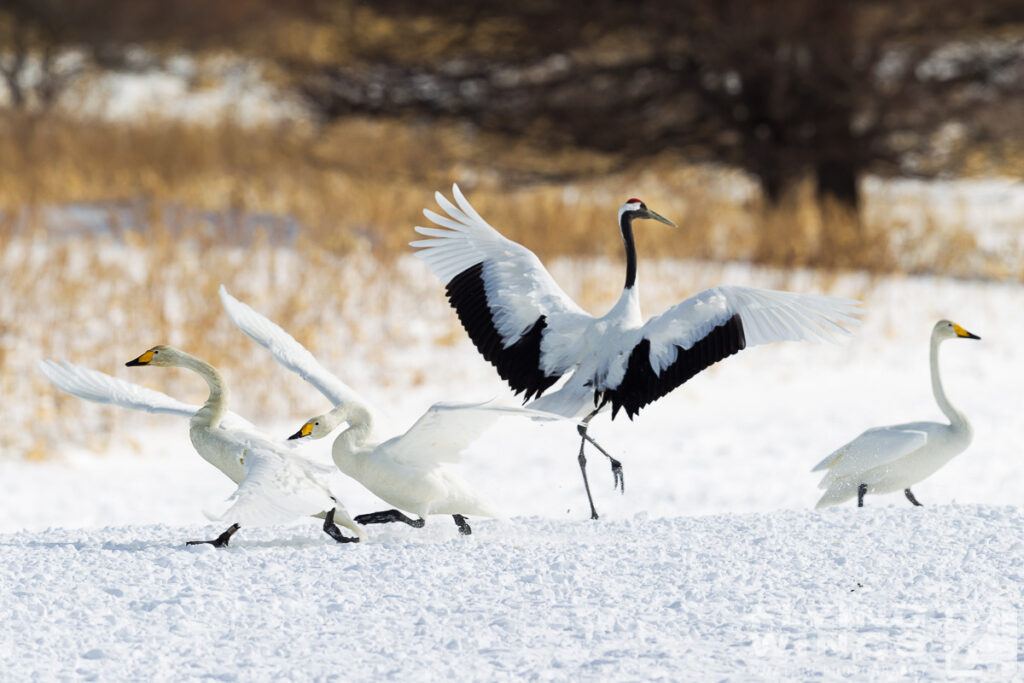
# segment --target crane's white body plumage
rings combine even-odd
[[[940,409],[950,420],[950,424],[931,422],[915,422],[869,429],[822,460],[811,471],[825,471],[818,488],[828,489],[815,506],[821,508],[842,503],[858,495],[859,487],[865,486],[865,493],[882,494],[907,489],[931,475],[968,447],[972,439],[973,431],[965,416],[950,404],[942,387],[938,365],[938,347],[943,340],[954,338],[978,338],[948,321],[939,321],[933,329],[930,345],[930,367],[933,392]]]
[[[501,348],[494,351],[497,356],[515,346],[542,319],[537,368],[544,376],[543,388],[525,387],[528,395],[542,392],[559,377],[573,373],[558,391],[538,399],[530,407],[567,416],[579,416],[593,408],[596,395],[618,391],[632,366],[648,385],[643,396],[624,400],[628,415],[681,383],[665,372],[684,354],[708,338],[709,334],[738,315],[742,325],[740,348],[778,341],[822,341],[849,334],[843,325],[858,324],[858,302],[835,297],[726,286],[708,288],[644,323],[636,287],[628,283],[619,300],[605,316],[593,317],[583,310],[562,290],[532,251],[504,237],[475,211],[456,185],[452,186],[456,205],[439,192],[434,195],[446,216],[427,209],[423,214],[440,227],[415,227],[416,231],[427,238],[412,242],[417,254],[449,289],[449,295],[458,310],[450,285],[458,278],[478,266],[485,302],[469,302],[472,307],[484,303],[487,310],[469,311],[472,316],[486,315],[500,339]],[[707,362],[686,360],[697,371],[721,358]],[[626,250],[632,250],[631,227],[629,233]],[[641,354],[633,353],[645,341]],[[628,206],[620,209],[620,221]],[[473,332],[463,317],[472,338]]]
[[[221,298],[229,317],[252,339],[269,350],[277,361],[306,379],[336,405],[330,412],[310,420],[296,436],[324,438],[340,425],[347,423],[347,428],[335,439],[331,456],[341,472],[354,479],[387,503],[423,517],[434,514],[468,515],[492,517],[503,516],[498,507],[472,486],[450,465],[460,462],[465,449],[501,416],[524,416],[536,419],[551,419],[535,411],[484,404],[435,403],[404,433],[380,442],[376,439],[376,410],[328,370],[290,334],[258,312],[234,298],[222,287]]]

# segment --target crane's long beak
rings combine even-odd
[[[644,217],[651,219],[661,222],[669,226],[673,227],[677,227],[674,222],[649,209],[646,209],[647,215]]]
[[[149,364],[152,360],[154,353],[151,349],[132,360],[125,363],[126,366],[144,366]]]
[[[293,440],[306,437],[310,435],[312,430],[313,424],[310,422],[305,424],[294,434],[288,437],[288,440]]]
[[[980,337],[973,334],[968,331],[962,327],[958,325],[954,324],[954,329],[958,337],[962,338],[980,340]]]

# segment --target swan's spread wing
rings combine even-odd
[[[213,517],[247,526],[283,523],[303,516],[312,515],[332,509],[337,505],[329,491],[327,480],[331,473],[329,468],[307,460],[294,454],[284,454],[264,445],[254,444],[244,448],[242,456],[245,460],[246,475],[232,496],[228,499],[229,507],[223,512]]]
[[[40,360],[37,364],[38,368],[56,387],[69,394],[92,402],[116,405],[128,409],[160,414],[168,414],[191,418],[200,407],[181,402],[167,395],[109,375],[64,361]],[[255,429],[251,423],[234,413],[228,413],[220,423],[225,429],[246,431]]]
[[[416,232],[429,238],[412,242],[417,249],[416,256],[423,260],[446,287],[446,293],[463,326],[479,351],[498,371],[516,393],[525,392],[526,398],[541,394],[569,369],[542,356],[542,341],[551,331],[560,334],[590,318],[559,286],[532,251],[506,238],[480,217],[456,185],[452,185],[457,207],[439,192],[434,196],[447,216],[426,209],[423,214],[440,227],[415,227]]]
[[[925,446],[928,440],[926,425],[908,424],[875,428],[866,431],[852,441],[838,449],[815,466],[812,471],[828,470],[820,485],[823,489],[838,480],[847,476],[866,472],[899,459]]]
[[[386,441],[379,448],[386,451],[388,455],[398,461],[408,463],[433,464],[444,462],[454,463],[461,460],[463,451],[486,431],[499,418],[507,416],[519,416],[541,421],[560,419],[550,414],[519,408],[480,404],[436,403],[430,407],[405,434]]]
[[[842,298],[739,287],[721,286],[705,290],[649,320],[635,335],[623,337],[620,361],[611,365],[604,383],[605,398],[612,403],[613,415],[622,407],[631,418],[644,406],[669,392],[712,364],[749,346],[780,341],[825,341],[850,333],[842,326],[859,324],[858,302]]]
[[[278,325],[228,293],[223,284],[219,291],[224,308],[232,322],[249,337],[268,350],[279,363],[297,374],[311,384],[335,405],[354,400],[364,405],[368,405],[357,393],[326,368],[300,343]]]

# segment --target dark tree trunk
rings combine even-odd
[[[827,198],[831,198],[854,213],[858,211],[860,204],[858,185],[859,170],[856,164],[849,159],[833,160],[820,160],[815,164],[816,192],[819,201],[823,201]]]

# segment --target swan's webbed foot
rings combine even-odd
[[[470,526],[467,522],[465,516],[457,514],[452,515],[455,522],[459,529],[459,533],[462,535],[471,535],[472,531]]]
[[[216,547],[227,547],[230,539],[233,534],[238,531],[240,527],[239,524],[235,523],[215,539],[202,541],[188,541],[185,545],[193,545],[210,544]]]
[[[864,498],[867,492],[868,486],[863,483],[858,486],[858,493],[857,491],[858,499],[858,508],[863,507],[864,503]]]
[[[323,527],[323,531],[338,543],[357,543],[361,541],[358,537],[348,537],[344,536],[339,528],[334,521],[335,509],[332,508],[325,517]]]
[[[909,487],[904,490],[905,495],[910,502],[915,506],[923,506],[916,498]]]
[[[413,519],[396,509],[359,515],[354,518],[357,523],[364,525],[397,522],[401,522],[409,525],[415,528],[422,528],[425,524],[425,520],[421,518]]]

